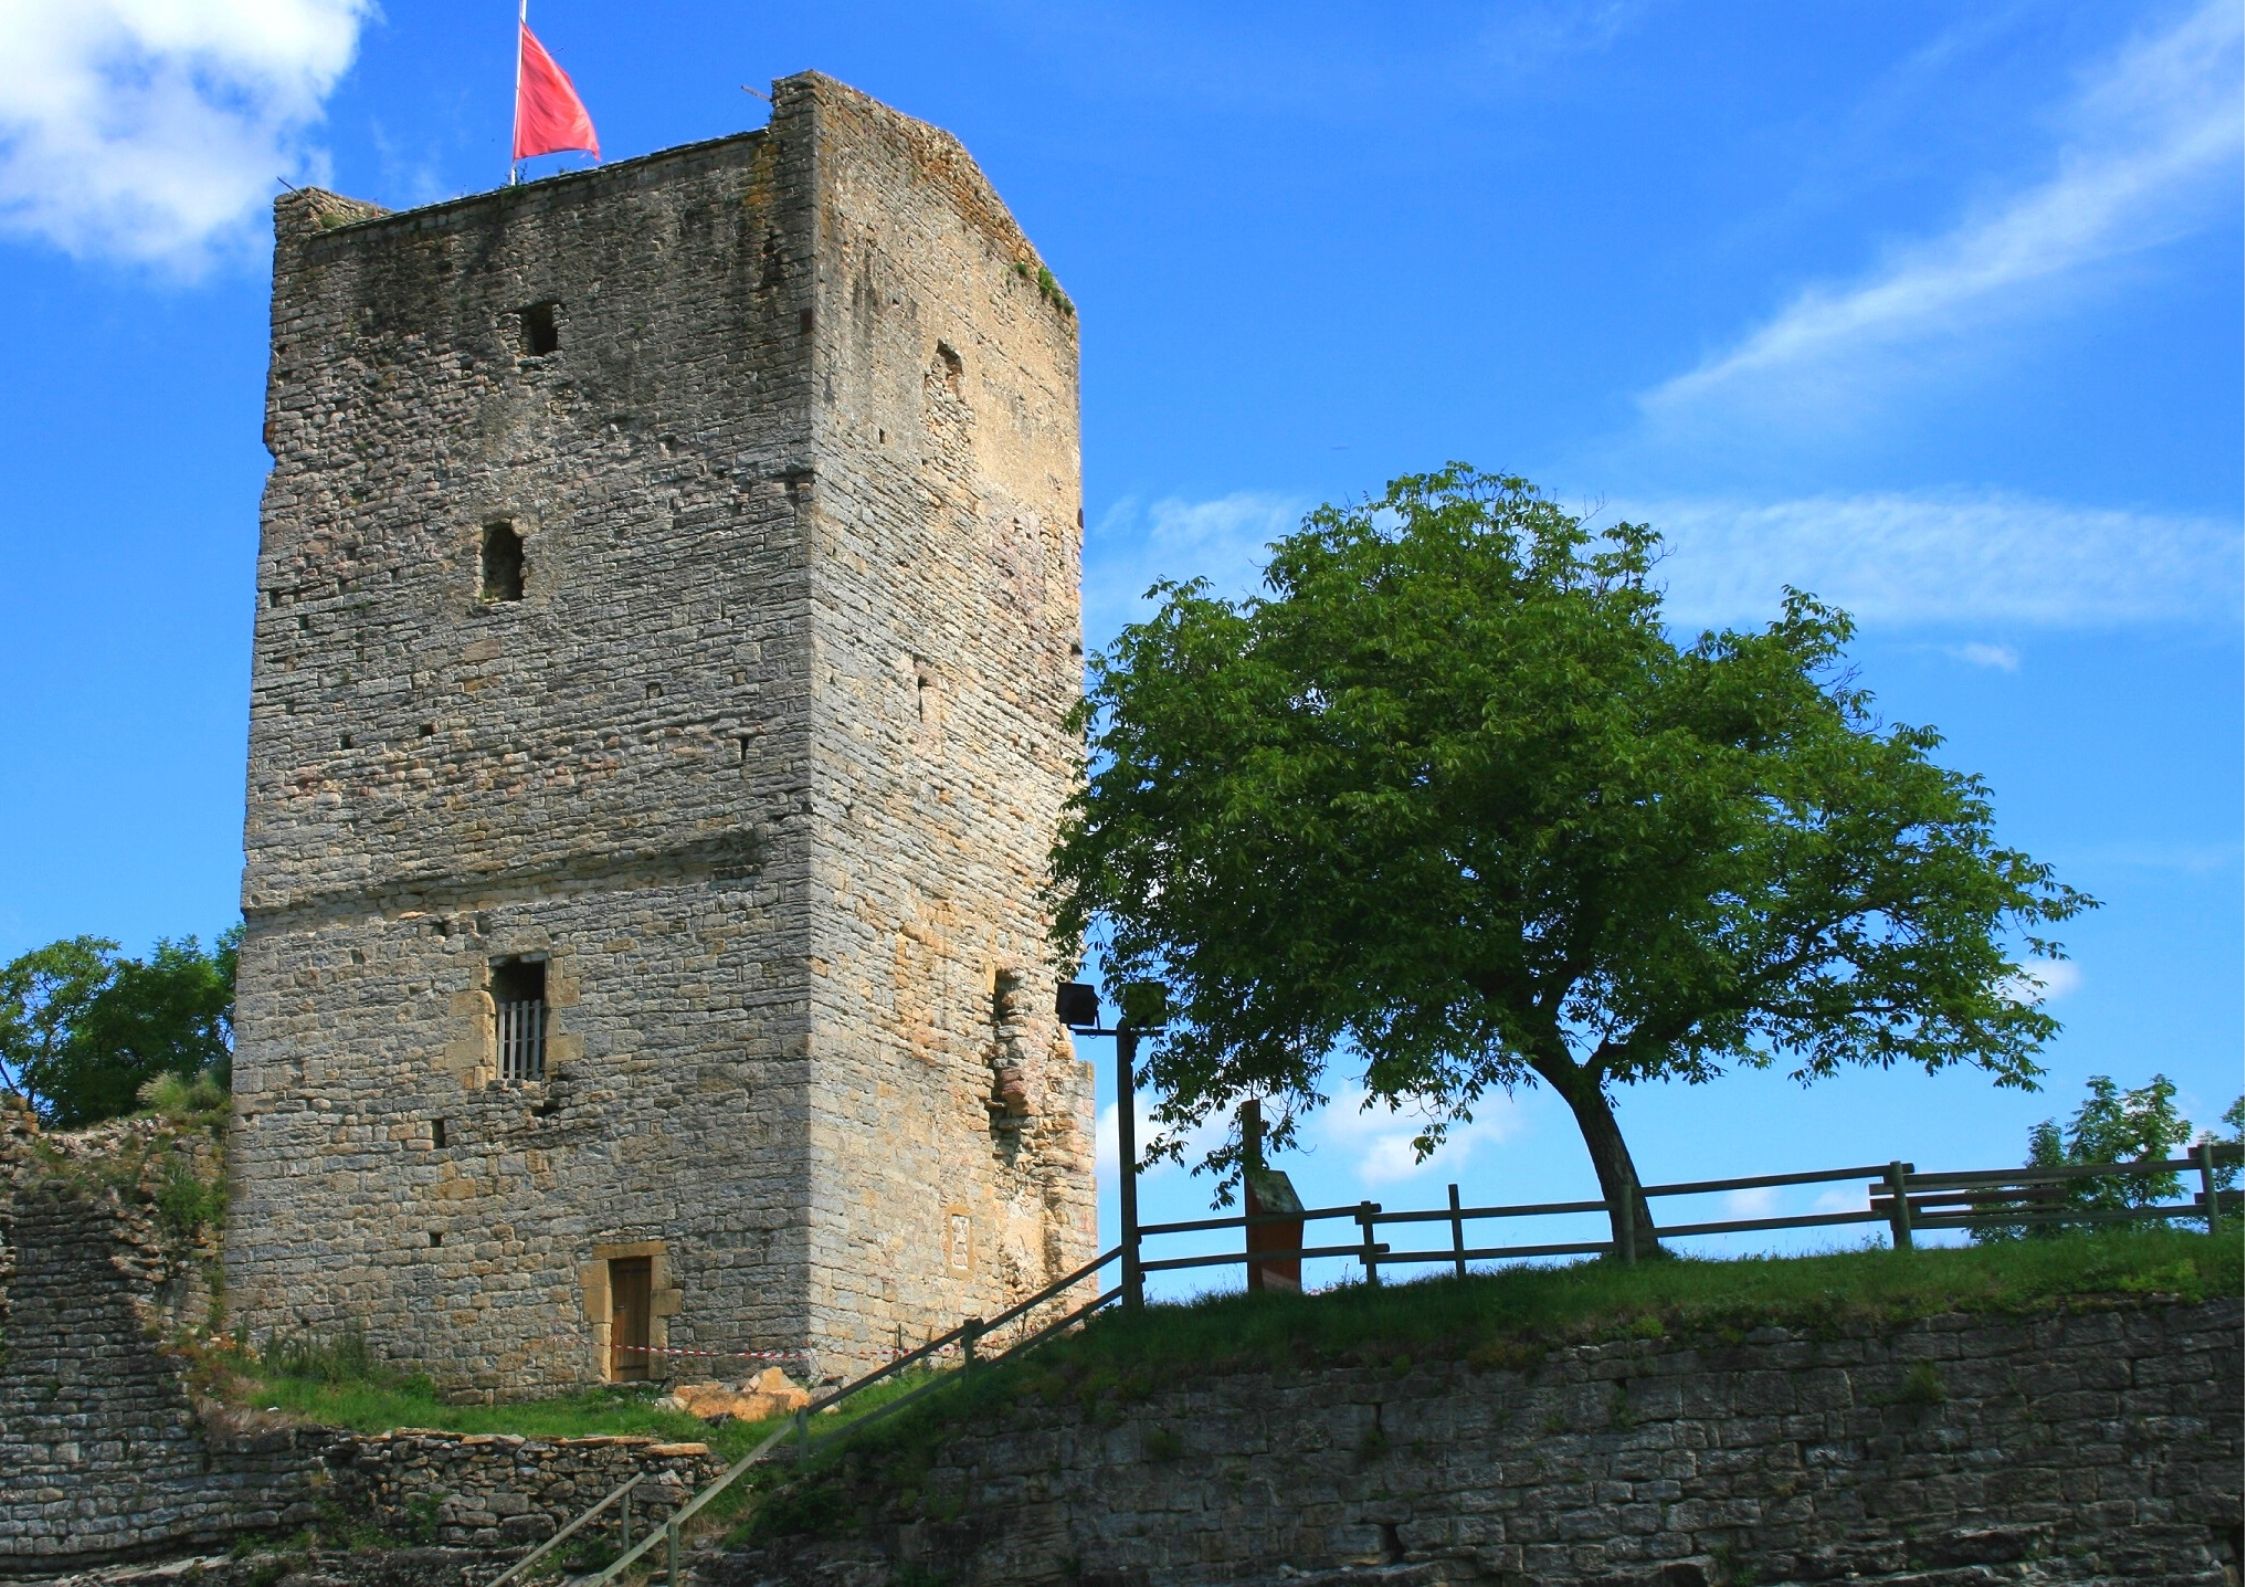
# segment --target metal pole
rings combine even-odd
[[[509,186],[517,185],[519,181],[519,163],[513,156],[519,141],[522,73],[522,33],[527,27],[527,0],[521,0],[518,21],[518,32],[515,42],[516,66],[513,129],[510,135],[510,165]]]
[[[1137,1163],[1135,1143],[1135,1066],[1137,1031],[1126,1023],[1116,1030],[1117,1074],[1117,1121],[1122,1264],[1123,1304],[1133,1311],[1143,1306],[1143,1278],[1139,1245],[1137,1195]]]
[[[1242,1210],[1251,1217],[1261,1210],[1254,1187],[1254,1178],[1263,1168],[1263,1132],[1259,1099],[1249,1098],[1242,1102],[1238,1111],[1242,1145]],[[1258,1248],[1258,1237],[1266,1231],[1250,1221],[1243,1230],[1243,1252],[1246,1257],[1244,1279],[1247,1290],[1259,1292],[1264,1288],[1262,1265],[1252,1257]]]
[[[1448,1199],[1451,1216],[1455,1269],[1455,1276],[1461,1279],[1467,1276],[1460,1194],[1458,1185],[1454,1182],[1448,1185]]]

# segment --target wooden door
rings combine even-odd
[[[645,1381],[651,1377],[651,1358],[646,1349],[651,1343],[651,1258],[645,1257],[609,1260],[611,1328],[611,1359],[610,1376],[612,1381]]]

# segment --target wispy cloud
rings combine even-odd
[[[1649,522],[1665,535],[1670,554],[1661,567],[1673,619],[1691,625],[1757,621],[1775,614],[1784,584],[1806,589],[1866,620],[1901,625],[2010,623],[2048,628],[2188,620],[2227,623],[2237,619],[2241,556],[2238,526],[2210,518],[2080,507],[1998,492],[1895,492],[1793,499],[1771,503],[1700,499],[1629,502],[1611,508],[1611,516]],[[1959,656],[1980,665],[2016,665],[2017,656],[2000,645],[1963,646]]]
[[[2232,0],[2211,0],[2162,33],[2136,39],[2089,80],[2063,115],[2049,175],[1979,208],[1944,234],[1897,246],[1882,265],[1851,285],[1816,284],[1734,346],[1645,393],[1639,402],[1656,419],[1701,415],[1707,408],[1752,410],[1770,416],[1828,415],[1855,404],[1895,375],[1942,366],[1941,352],[1974,331],[2038,308],[2075,287],[2100,263],[2186,235],[2233,197],[2240,147],[2239,10]]]
[[[2007,672],[2017,672],[2021,665],[2021,654],[2012,646],[1983,642],[1970,642],[1947,648],[1947,654],[1972,666]]]
[[[1179,1136],[1182,1146],[1182,1163],[1160,1160],[1141,1174],[1142,1181],[1173,1172],[1191,1171],[1220,1141],[1229,1127],[1228,1121],[1212,1118]],[[1095,1161],[1098,1184],[1109,1186],[1119,1183],[1119,1121],[1117,1104],[1110,1103],[1099,1110],[1095,1123]],[[1134,1140],[1141,1157],[1156,1142],[1160,1132],[1142,1095],[1134,1100]]]
[[[325,157],[305,139],[355,53],[361,25],[374,13],[373,0],[229,0],[223,4],[185,4],[156,0],[9,0],[0,13],[0,227],[44,240],[73,254],[158,264],[190,274],[254,235],[253,221],[279,176],[319,179]]]
[[[2071,960],[2051,961],[2038,960],[2026,965],[2020,974],[2009,979],[2002,989],[2006,997],[2019,1003],[2046,1004],[2068,996],[2077,991],[2083,983],[2083,974],[2078,964]]]
[[[1453,1126],[1441,1148],[1423,1162],[1418,1159],[1412,1142],[1425,1124],[1425,1113],[1407,1103],[1397,1112],[1378,1102],[1367,1107],[1367,1093],[1357,1087],[1337,1096],[1310,1121],[1307,1133],[1313,1145],[1345,1159],[1345,1176],[1368,1185],[1391,1184],[1418,1178],[1437,1171],[1460,1172],[1479,1152],[1515,1136],[1523,1123],[1518,1103],[1500,1095],[1482,1098],[1471,1121]]]
[[[1196,502],[1170,496],[1144,505],[1135,496],[1116,502],[1092,525],[1086,537],[1084,601],[1087,639],[1094,648],[1105,644],[1122,625],[1148,614],[1145,592],[1156,580],[1206,577],[1221,595],[1240,596],[1258,587],[1268,544],[1294,529],[1310,504],[1302,498],[1260,491],[1238,491]]]

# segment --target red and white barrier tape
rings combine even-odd
[[[688,1357],[704,1359],[737,1359],[787,1361],[807,1361],[812,1358],[809,1352],[800,1350],[780,1351],[720,1351],[679,1348],[614,1344],[610,1348],[621,1353]]]

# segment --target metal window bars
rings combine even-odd
[[[495,1003],[499,1073],[503,1082],[535,1081],[544,1079],[546,1006],[543,998]]]

